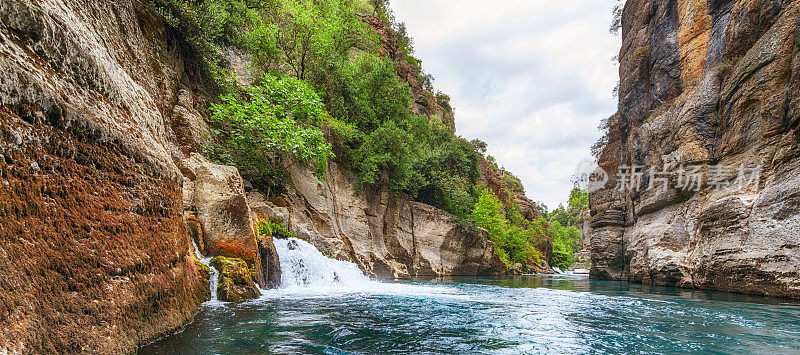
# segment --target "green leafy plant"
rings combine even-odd
[[[551,264],[559,267],[563,269],[569,268],[575,262],[574,254],[580,248],[581,232],[577,228],[570,226],[563,226],[557,221],[552,221],[548,229],[548,234],[552,236],[553,251],[551,257]]]
[[[477,226],[486,229],[495,246],[495,253],[503,262],[510,266],[517,262],[525,266],[534,263],[538,263],[541,258],[541,254],[535,246],[545,238],[544,220],[529,221],[523,226],[514,225],[505,218],[502,212],[502,205],[496,195],[484,188],[480,194],[472,212],[471,219]]]
[[[270,236],[284,238],[296,238],[295,234],[288,229],[285,224],[279,221],[272,221],[267,218],[259,220],[256,224],[256,233],[258,237],[263,236]]]
[[[322,130],[318,125],[322,122],[324,111],[321,99],[307,84],[297,79],[265,76],[261,85],[246,89],[246,93],[240,96],[231,94],[222,95],[220,103],[212,104],[212,117],[217,127],[216,132],[221,138],[218,143],[208,146],[206,151],[210,156],[223,163],[236,166],[244,177],[266,191],[283,186],[283,172],[288,164],[296,162],[312,166],[319,177],[323,178],[328,159],[333,157],[331,145],[325,142]]]

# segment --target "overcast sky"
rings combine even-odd
[[[480,138],[489,144],[489,152],[507,169],[520,177],[526,188],[526,195],[534,200],[543,202],[551,209],[566,201],[572,186],[570,180],[579,162],[590,157],[590,147],[601,134],[597,129],[600,120],[616,112],[616,99],[611,95],[618,78],[618,68],[612,60],[619,50],[620,38],[609,33],[608,29],[615,0],[390,0],[397,19],[406,23],[408,31],[414,39],[416,56],[422,59],[424,69],[435,77],[435,87],[451,95],[456,117],[457,134],[469,139]]]

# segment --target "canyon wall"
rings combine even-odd
[[[297,237],[308,241],[324,253],[337,259],[355,262],[366,274],[380,278],[405,278],[417,276],[482,275],[502,274],[509,271],[494,253],[494,247],[484,230],[466,230],[451,221],[452,216],[434,207],[412,201],[405,195],[391,193],[380,187],[357,192],[353,183],[356,179],[331,162],[324,181],[317,179],[309,169],[294,165],[288,169],[289,184],[287,193],[268,202],[259,191],[249,193],[250,205],[256,210],[272,219],[284,222]]]
[[[201,302],[208,298],[207,272],[194,259],[185,224],[182,200],[182,176],[174,161],[184,155],[172,126],[178,93],[191,83],[178,36],[168,31],[145,1],[37,1],[1,0],[0,5],[0,187],[0,352],[50,353],[81,352],[116,353],[135,350],[137,346],[180,327],[191,318]]]
[[[591,245],[593,277],[666,285],[775,296],[800,297],[800,133],[798,129],[800,113],[800,1],[782,0],[726,1],[682,0],[628,0],[622,13],[623,41],[620,57],[619,113],[610,130],[610,140],[599,160],[599,166],[610,175],[605,187],[590,194],[592,236]],[[632,186],[630,167],[640,170],[641,189],[619,189],[618,181]]]

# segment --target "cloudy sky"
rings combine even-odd
[[[417,57],[422,58],[424,70],[435,77],[435,87],[451,95],[456,115],[457,134],[469,139],[480,138],[488,143],[490,153],[504,166],[522,179],[529,197],[543,202],[551,209],[566,201],[572,186],[569,180],[580,161],[591,158],[589,148],[601,134],[597,129],[600,120],[616,111],[616,101],[611,94],[618,77],[618,68],[612,61],[620,46],[620,38],[609,34],[608,29],[615,0],[493,0],[390,0],[397,19],[404,22],[414,40]]]

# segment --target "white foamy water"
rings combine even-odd
[[[416,296],[463,297],[463,295],[457,295],[454,289],[450,287],[429,285],[423,286],[419,285],[379,281],[371,279],[364,274],[355,263],[333,259],[324,255],[310,243],[296,238],[282,239],[273,239],[278,254],[281,268],[281,288],[274,290],[262,290],[263,298],[298,297],[329,297],[350,294],[370,294]]]
[[[373,281],[364,275],[355,263],[337,260],[327,257],[309,243],[295,238],[289,239],[275,239],[274,242],[280,261],[283,288],[306,288],[310,287],[319,288],[341,287],[358,288]]]
[[[200,253],[199,248],[196,243],[192,240],[193,245],[196,256],[202,264],[208,267],[210,271],[210,284],[211,300],[205,303],[210,305],[214,305],[222,303],[218,300],[217,296],[218,278],[219,274],[217,270],[210,264],[212,259],[211,257],[205,257]]]

